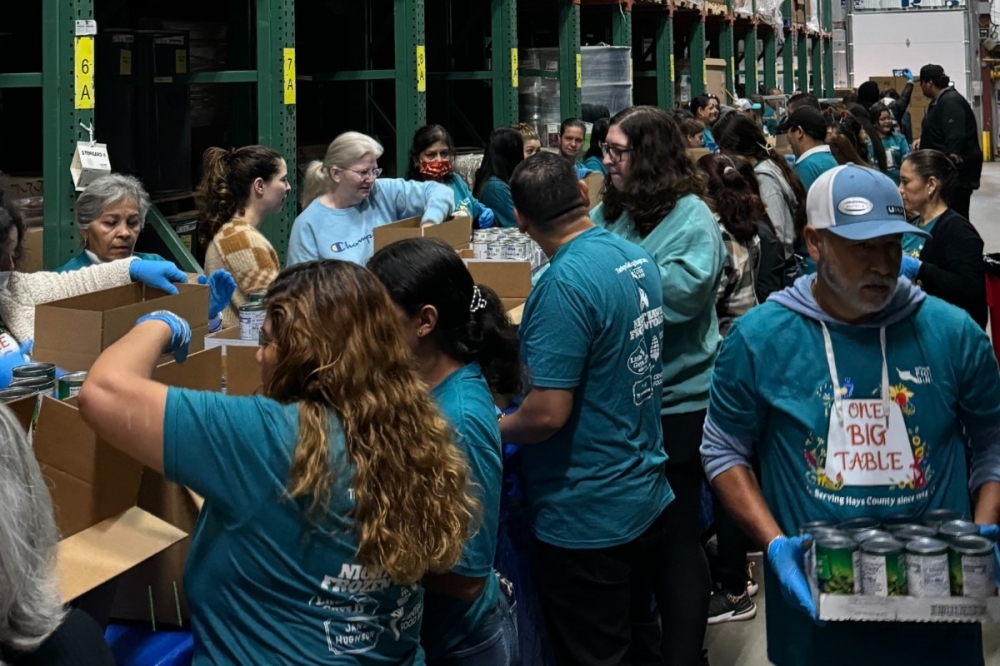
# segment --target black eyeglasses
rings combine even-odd
[[[612,146],[606,142],[601,142],[599,145],[603,155],[609,157],[613,163],[617,163],[621,161],[623,155],[633,151],[630,149],[625,149]]]
[[[272,343],[273,341],[266,333],[263,328],[261,328],[258,335],[258,343],[260,347],[265,347]]]

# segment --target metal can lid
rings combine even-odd
[[[856,550],[857,546],[853,539],[845,535],[826,535],[816,539],[816,546],[819,548],[834,550],[848,550],[852,551]]]
[[[978,555],[987,555],[993,553],[994,542],[987,538],[979,536],[963,536],[953,539],[950,543],[950,549],[959,554]]]
[[[953,520],[942,523],[938,528],[938,532],[941,536],[950,537],[955,537],[973,535],[979,536],[980,531],[978,525],[970,521],[962,520]]]
[[[49,363],[33,362],[12,368],[12,376],[17,378],[24,377],[37,377],[54,376],[56,369],[55,365]]]
[[[924,537],[920,537],[909,540],[904,547],[908,553],[923,555],[937,555],[946,553],[948,549],[948,544],[943,541],[937,539]]]
[[[883,528],[891,531],[896,527],[904,525],[909,525],[920,524],[920,518],[915,516],[907,515],[891,515],[880,520]]]
[[[261,311],[265,310],[264,302],[248,302],[239,306],[239,312],[252,312]]]
[[[266,291],[258,291],[256,292],[252,292],[248,294],[248,303],[259,303],[263,302],[266,296]]]
[[[19,387],[25,387],[38,390],[44,390],[55,386],[55,380],[47,377],[19,377],[12,380],[10,384],[10,388]]]
[[[874,538],[891,537],[892,535],[885,531],[878,529],[870,529],[868,530],[857,531],[852,534],[853,538],[859,545],[868,540]]]
[[[13,387],[5,389],[0,389],[0,403],[6,403],[25,397],[36,395],[39,391],[26,387]]]
[[[910,525],[900,526],[893,532],[893,536],[898,539],[902,539],[907,540],[915,538],[933,538],[937,536],[937,531],[929,526],[919,525]]]
[[[860,517],[843,521],[838,525],[839,529],[849,532],[871,529],[878,529],[880,526],[878,520],[868,517]]]
[[[819,528],[836,528],[836,524],[829,521],[810,521],[800,525],[799,532],[802,533],[810,532]]]
[[[76,372],[68,373],[59,378],[60,382],[68,384],[82,384],[85,380],[88,374],[86,371],[78,371]]]
[[[922,521],[925,525],[929,525],[935,527],[944,522],[961,519],[963,517],[957,512],[950,509],[936,509],[926,512],[922,517]]]
[[[862,552],[873,554],[884,554],[901,553],[904,548],[903,543],[896,539],[891,537],[878,537],[864,542],[861,546]]]
[[[801,533],[804,534],[809,534],[816,541],[829,537],[852,538],[850,533],[845,532],[834,527],[817,527]]]

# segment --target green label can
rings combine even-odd
[[[41,394],[55,396],[55,380],[44,376],[14,378],[10,384],[10,388],[21,387],[30,389],[33,391]]]
[[[815,573],[819,590],[824,594],[847,595],[852,595],[856,593],[857,579],[856,575],[857,547],[853,539],[843,536],[826,536],[815,540]]]
[[[856,543],[860,545],[866,541],[873,538],[888,537],[893,536],[889,533],[879,529],[867,529],[869,530],[858,531],[851,534]]]
[[[949,567],[951,595],[978,598],[988,598],[996,595],[996,586],[994,576],[994,563],[993,542],[981,536],[962,536],[952,540],[949,546]]]
[[[950,593],[948,544],[943,541],[929,538],[914,538],[905,544],[906,558],[906,582],[909,596],[918,597],[949,597]]]
[[[883,538],[868,539],[861,547],[861,594],[868,596],[884,597],[893,596],[903,596],[907,595],[906,564],[903,543],[893,538]]]
[[[881,528],[877,519],[865,517],[861,517],[843,521],[837,526],[840,530],[851,533],[867,530]]]
[[[263,303],[266,296],[266,291],[259,291],[255,292],[251,292],[248,296],[248,303]]]
[[[935,538],[937,535],[937,530],[933,528],[923,525],[904,525],[897,528],[893,533],[893,537],[904,542],[917,538]]]
[[[815,536],[816,531],[823,530],[836,529],[836,525],[834,523],[826,521],[811,521],[801,525],[799,529],[799,535],[811,534]]]
[[[33,378],[42,377],[55,380],[56,372],[56,368],[54,364],[34,362],[15,367],[11,373],[13,378]]]
[[[57,385],[57,398],[60,400],[66,400],[78,395],[87,376],[87,372],[81,371],[66,374],[59,378]]]
[[[923,524],[936,529],[943,523],[950,521],[962,519],[962,517],[958,512],[948,509],[936,509],[927,512],[923,515],[922,520]]]

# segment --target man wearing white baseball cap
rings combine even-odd
[[[891,179],[874,170],[845,164],[822,174],[809,191],[805,242],[818,269],[736,321],[725,339],[715,367],[702,448],[704,468],[725,506],[767,551],[765,577],[768,658],[778,666],[984,664],[980,625],[959,623],[820,622],[802,562],[809,539],[799,529],[810,521],[838,522],[859,517],[918,516],[933,509],[950,509],[982,525],[982,533],[995,538],[1000,510],[1000,372],[986,335],[964,311],[928,295],[899,276],[902,234],[914,229],[906,224],[901,197]],[[760,486],[749,466],[754,447],[761,460]],[[966,470],[966,445],[972,449],[971,470]]]

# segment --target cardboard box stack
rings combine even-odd
[[[914,140],[919,139],[923,121],[932,99],[923,95],[918,82],[915,82],[908,108],[910,114],[912,131]],[[870,80],[878,84],[879,90],[883,92],[888,89],[892,89],[901,94],[908,80],[903,77],[884,76],[882,77],[870,77]]]

